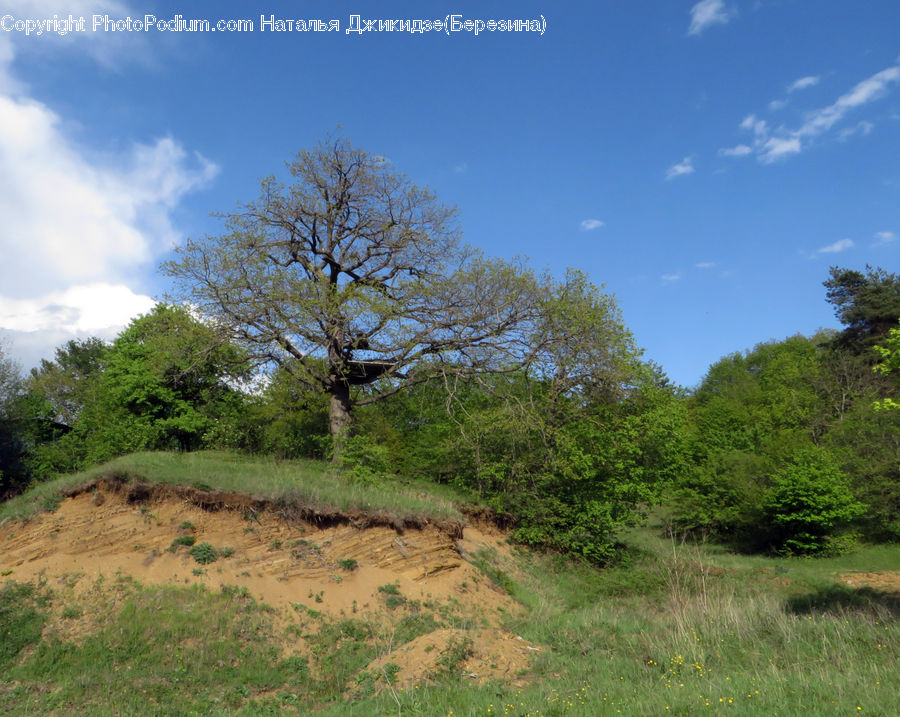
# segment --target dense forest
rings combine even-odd
[[[487,502],[520,542],[604,563],[617,559],[616,531],[660,510],[675,533],[723,542],[738,550],[795,554],[834,553],[850,550],[857,541],[900,541],[900,411],[896,399],[900,378],[900,276],[869,266],[864,272],[833,266],[823,287],[844,329],[772,341],[723,357],[692,390],[672,385],[662,368],[644,361],[612,298],[575,270],[560,280],[535,274],[524,264],[487,259],[459,242],[452,211],[374,158],[340,141],[301,154],[291,168],[296,183],[289,190],[267,179],[261,197],[230,218],[228,234],[187,245],[163,270],[183,285],[182,302],[164,303],[133,321],[109,345],[96,338],[70,340],[25,376],[7,357],[0,364],[0,496],[10,497],[28,486],[126,453],[144,450],[230,450],[284,458],[320,458],[359,482],[386,483],[410,477],[451,484]]]

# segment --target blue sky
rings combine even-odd
[[[110,337],[168,288],[155,267],[183,237],[220,231],[211,214],[256,197],[260,177],[282,173],[286,159],[340,126],[354,144],[387,157],[416,183],[429,185],[445,203],[459,205],[466,240],[495,256],[527,255],[534,266],[560,274],[569,266],[580,268],[617,297],[626,322],[650,357],[682,385],[696,385],[712,361],[760,342],[837,325],[821,285],[831,264],[859,268],[869,263],[897,272],[900,244],[900,4],[895,0],[634,0],[627,2],[217,2],[4,0],[0,7],[0,161],[0,328],[12,354],[28,367],[72,335]],[[352,14],[368,19],[443,19],[452,13],[473,20],[546,18],[546,32],[346,33]],[[93,14],[122,19],[252,19],[253,32],[92,32]],[[262,31],[260,17],[339,20],[339,33]],[[24,20],[53,17],[85,17],[85,32],[24,34]]]

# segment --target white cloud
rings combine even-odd
[[[853,247],[854,243],[851,239],[845,238],[823,247],[817,250],[817,253],[837,253],[842,252]]]
[[[692,7],[690,12],[691,16],[691,21],[688,33],[690,35],[696,35],[700,33],[711,25],[728,23],[734,16],[735,12],[726,7],[724,0],[701,0]]]
[[[700,262],[695,264],[695,268],[702,269],[704,270],[714,268],[717,266],[717,262]]]
[[[589,231],[597,229],[606,225],[604,221],[592,218],[581,221],[579,226],[581,231]]]
[[[0,285],[4,294],[16,296],[44,293],[64,284],[105,280],[126,268],[147,262],[178,238],[167,216],[184,194],[205,184],[216,174],[216,166],[199,156],[191,157],[171,138],[159,139],[151,145],[135,144],[123,159],[101,163],[85,158],[60,132],[61,119],[45,105],[30,99],[18,100],[0,96],[0,124],[5,130],[0,136],[0,214],[3,218],[0,241],[5,261],[0,266]]]
[[[857,134],[865,136],[869,135],[874,128],[874,123],[864,120],[862,120],[853,127],[845,128],[839,133],[838,138],[839,140],[843,141]]]
[[[3,12],[18,18],[30,18],[39,20],[52,19],[55,14],[60,20],[67,19],[71,14],[74,18],[85,17],[85,32],[68,32],[62,35],[57,32],[49,31],[27,37],[22,33],[16,32],[8,33],[19,51],[25,53],[45,53],[50,46],[55,49],[74,48],[106,67],[120,68],[123,58],[143,57],[148,45],[145,34],[133,32],[92,32],[91,19],[93,14],[109,15],[113,20],[129,16],[143,18],[143,9],[139,12],[129,7],[126,3],[115,0],[72,0],[65,2],[58,0],[5,0]]]
[[[877,240],[873,246],[879,246],[887,244],[892,242],[896,240],[896,236],[894,232],[888,231],[879,231],[874,234],[874,236]]]
[[[768,129],[766,121],[758,118],[753,114],[750,114],[741,121],[740,128],[747,130],[751,130],[757,138],[764,138],[768,133]]]
[[[809,114],[805,123],[794,133],[798,136],[816,136],[830,129],[838,122],[851,110],[862,106],[883,96],[891,85],[900,81],[900,66],[892,66],[859,83],[849,92],[838,98],[833,104]]]
[[[109,339],[136,314],[148,311],[154,300],[131,287],[129,282],[181,237],[170,216],[185,194],[209,183],[219,169],[200,155],[186,151],[174,138],[164,137],[148,143],[133,142],[115,156],[75,145],[62,129],[67,123],[47,105],[29,96],[11,70],[18,47],[2,33],[0,37],[0,180],[0,329],[12,332],[14,355],[31,360],[50,355],[54,346],[72,337],[94,334]],[[122,4],[75,0],[64,7],[48,0],[6,3],[9,10],[39,17],[101,10],[112,13]]]
[[[454,173],[461,174],[466,172],[468,168],[468,163],[464,161],[462,163],[455,165],[453,169]]]
[[[795,81],[787,88],[787,92],[790,93],[808,88],[817,85],[820,80],[820,76],[806,76]]]
[[[795,137],[786,138],[772,137],[767,140],[762,144],[759,155],[760,159],[765,163],[771,163],[784,158],[793,154],[799,153],[802,149],[800,140]]]
[[[686,157],[680,162],[670,167],[666,173],[666,181],[671,180],[679,176],[689,175],[695,172],[695,168],[693,166],[693,160],[691,156]]]
[[[40,331],[65,331],[73,334],[99,331],[112,326],[123,326],[135,315],[148,312],[156,303],[152,298],[135,293],[124,284],[95,283],[75,286],[59,291],[55,291],[34,299],[12,299],[0,296],[0,326],[7,330],[23,332]]]
[[[669,273],[667,274],[663,274],[660,278],[664,281],[669,282],[673,282],[681,279],[681,273]]]
[[[832,104],[808,113],[800,127],[792,130],[786,127],[770,128],[766,122],[751,114],[741,120],[740,129],[753,132],[754,138],[751,148],[761,162],[768,164],[802,152],[815,138],[828,132],[850,112],[884,96],[894,84],[900,84],[900,64],[881,71],[854,86],[850,91],[842,95]],[[854,127],[845,129],[837,134],[837,139],[844,140],[856,134],[868,135],[875,126],[872,122],[862,119]],[[811,86],[820,80],[811,76],[799,79],[790,86],[789,92]],[[739,145],[731,150],[720,150],[720,154],[727,156],[737,156],[735,150],[749,145]],[[747,154],[746,149],[739,149],[743,154]]]
[[[723,148],[719,150],[719,155],[730,157],[745,156],[752,153],[753,149],[749,146],[744,144],[740,144],[730,148]]]
[[[768,109],[773,112],[781,109],[787,105],[788,100],[774,100],[768,103]]]

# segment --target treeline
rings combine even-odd
[[[574,554],[600,564],[616,557],[616,533],[660,504],[675,531],[725,542],[738,549],[801,554],[845,550],[857,539],[900,541],[900,411],[890,409],[900,372],[875,369],[900,361],[900,277],[875,268],[860,273],[834,267],[825,286],[845,330],[767,343],[717,361],[697,388],[689,393],[671,385],[659,368],[642,361],[613,304],[604,306],[605,333],[604,370],[582,372],[616,379],[572,382],[565,345],[544,365],[469,377],[453,373],[412,385],[383,400],[354,409],[354,433],[342,448],[336,468],[361,482],[387,482],[412,477],[454,485],[485,502],[506,519],[519,542]],[[133,451],[223,449],[290,458],[330,458],[329,397],[306,388],[292,376],[289,363],[264,375],[256,372],[248,354],[180,307],[161,305],[133,322],[109,345],[95,338],[69,341],[23,378],[8,360],[0,361],[0,494],[7,497],[43,480]],[[360,386],[358,400],[368,391],[385,393],[385,385]],[[571,356],[591,355],[580,347]]]

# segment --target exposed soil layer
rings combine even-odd
[[[499,628],[503,617],[517,613],[521,606],[465,558],[508,555],[502,534],[495,530],[429,522],[399,524],[388,516],[315,513],[272,504],[246,495],[173,486],[100,481],[64,500],[55,512],[36,515],[24,522],[5,523],[0,532],[0,574],[20,582],[44,580],[82,595],[97,590],[98,578],[130,577],[142,584],[202,584],[215,591],[226,585],[244,588],[256,599],[274,607],[284,621],[302,622],[317,614],[336,619],[350,617],[385,624],[400,617],[398,606],[427,605],[437,617],[438,628],[390,651],[371,665],[376,674],[388,662],[401,667],[394,684],[422,680],[439,672],[448,648],[465,644],[464,658],[444,668],[464,671],[476,680],[521,679],[538,648]],[[191,554],[191,538],[195,547],[207,543],[218,552],[216,561],[203,565]],[[69,638],[76,640],[91,630],[87,618],[79,628],[75,622],[67,630]],[[284,646],[284,652],[305,652],[300,640]]]

